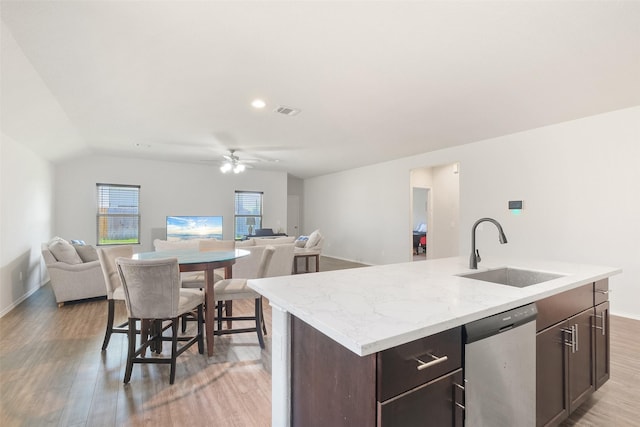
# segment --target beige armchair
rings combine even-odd
[[[59,307],[63,306],[64,302],[106,296],[107,290],[100,263],[92,246],[76,247],[61,239],[56,239],[42,244],[41,251],[47,270],[56,301]]]

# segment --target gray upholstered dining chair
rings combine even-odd
[[[198,343],[198,350],[201,355],[204,351],[203,328],[202,324],[204,299],[204,293],[199,290],[182,288],[177,258],[166,258],[151,260],[136,260],[118,257],[116,264],[124,288],[125,298],[129,320],[127,361],[124,382],[129,383],[134,363],[170,363],[170,385],[175,382],[176,358],[194,344]],[[180,316],[193,310],[197,310],[197,334],[189,336],[179,336],[178,327]],[[146,358],[146,350],[153,345],[156,353],[161,353],[163,341],[171,341],[171,354],[169,358],[156,357]],[[141,326],[140,330],[136,330],[136,321],[147,322],[157,326],[151,331],[151,337],[146,339],[146,328]],[[163,336],[164,329],[171,329],[171,337]],[[170,322],[168,327],[157,325],[164,321]],[[140,345],[136,346],[138,332],[141,334]],[[178,342],[185,342],[182,346],[178,347]]]
[[[237,333],[256,332],[258,337],[259,343],[261,348],[265,348],[263,332],[262,296],[247,286],[247,278],[232,278],[218,281],[214,285],[214,294],[217,307],[217,328],[214,335],[221,335]],[[254,316],[239,316],[223,315],[223,308],[226,301],[254,299]],[[267,246],[264,250],[258,268],[257,278],[265,278],[275,250],[274,246]],[[222,329],[222,322],[244,321],[251,320],[255,321],[255,326],[250,328]]]
[[[134,252],[133,247],[129,245],[124,246],[120,246],[97,248],[98,257],[101,267],[107,289],[108,311],[106,330],[102,346],[102,351],[106,350],[110,340],[112,333],[120,333],[124,334],[128,333],[127,322],[121,323],[114,327],[115,305],[115,301],[125,301],[125,296],[124,291],[117,269],[115,261],[117,257],[131,258]]]

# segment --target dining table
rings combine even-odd
[[[223,268],[227,279],[232,277],[232,266],[238,258],[241,258],[250,254],[249,250],[238,249],[227,251],[200,251],[196,249],[181,249],[177,250],[173,250],[146,252],[137,253],[133,255],[133,259],[146,260],[169,258],[176,258],[178,261],[180,272],[191,272],[204,271],[205,322],[205,332],[207,348],[207,354],[210,358],[213,354],[214,334],[215,301],[214,292],[214,270]]]

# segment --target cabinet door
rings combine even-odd
[[[442,426],[463,426],[462,391],[461,386],[463,381],[462,370],[459,369],[451,373],[386,401],[378,404],[378,427],[413,427]]]
[[[568,403],[566,393],[568,378],[568,353],[564,350],[568,343],[567,322],[561,322],[538,333],[536,337],[536,426],[556,425],[561,420],[568,416]]]
[[[594,363],[595,369],[595,388],[597,389],[605,383],[610,378],[610,347],[609,324],[609,303],[607,302],[595,306],[595,316],[593,320],[595,351],[595,359]]]
[[[370,427],[375,426],[376,420],[375,369],[375,355],[361,357],[331,339],[303,321],[293,316],[291,320],[291,427]]]
[[[567,347],[569,355],[569,413],[573,412],[578,406],[584,402],[595,389],[593,375],[593,337],[592,320],[595,309],[592,308],[574,316],[567,321],[570,328],[574,327],[574,347]]]

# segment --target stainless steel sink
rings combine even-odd
[[[526,287],[565,276],[560,274],[545,272],[505,267],[496,269],[459,275],[459,276],[467,278],[489,282],[516,287]]]

